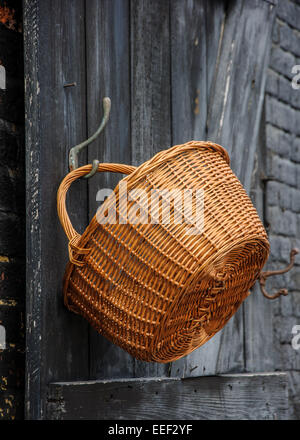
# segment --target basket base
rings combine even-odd
[[[173,304],[171,316],[162,323],[161,335],[165,335],[153,345],[153,360],[164,363],[176,360],[187,355],[203,345],[225,326],[251,292],[249,291],[258,278],[262,268],[267,260],[269,251],[268,243],[255,239],[242,241],[229,249],[213,262],[208,263],[204,271],[200,270],[176,304]],[[189,309],[189,315],[185,313]]]

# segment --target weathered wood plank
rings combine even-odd
[[[25,407],[25,417],[39,418],[41,412],[40,387],[41,377],[40,377],[41,343],[39,336],[41,328],[41,319],[39,315],[41,304],[41,272],[38,268],[41,256],[40,221],[40,201],[39,192],[40,174],[39,170],[40,158],[40,146],[39,101],[36,90],[39,72],[39,61],[38,54],[39,34],[38,1],[24,1],[24,42],[25,108],[26,152],[26,228],[29,232],[26,236],[26,275],[27,279],[26,298],[26,372]],[[26,59],[31,62],[26,63]],[[33,323],[35,319],[35,327]]]
[[[220,43],[224,26],[224,20],[226,3],[222,0],[194,0],[186,1],[176,0],[171,3],[170,17],[171,25],[171,71],[172,93],[172,127],[173,143],[178,144],[193,139],[201,140],[206,138],[206,128],[208,104],[208,100],[217,61]]]
[[[259,0],[249,0],[247,1],[231,1],[227,10],[221,48],[211,92],[208,114],[208,138],[226,147],[231,157],[231,164],[234,171],[245,187],[250,192],[251,179],[263,101],[266,76],[266,70],[268,63],[272,26],[275,15],[275,6],[269,3]]]
[[[171,146],[171,92],[170,69],[170,30],[169,9],[173,2],[168,0],[161,1],[157,0],[131,0],[131,13],[130,17],[131,29],[131,126],[132,164],[139,165],[151,157],[160,150],[165,149]],[[165,376],[168,371],[168,365],[135,361],[134,372],[134,377],[149,376]]]
[[[172,95],[172,126],[173,144],[179,144],[194,139],[200,140],[205,139],[205,134],[207,110],[207,64],[206,60],[207,54],[206,1],[198,0],[186,1],[176,0],[171,2],[171,37],[172,45],[171,49]]]
[[[209,103],[209,98],[212,92],[211,88],[212,86],[215,73],[220,54],[223,33],[224,31],[226,11],[228,6],[228,1],[220,0],[216,0],[212,1],[208,0],[206,2],[206,49],[206,60],[207,86],[207,107]],[[207,125],[206,130],[207,132]]]
[[[172,113],[173,129],[173,140],[175,144],[193,139],[206,139],[206,127],[208,103],[208,95],[211,88],[212,80],[222,38],[225,15],[225,2],[196,1],[184,2],[179,0],[172,3],[171,15],[172,43],[172,73],[173,109]],[[235,335],[233,347],[235,354],[230,351],[231,365],[226,361],[226,366],[222,364],[223,357],[222,346],[223,348],[222,331],[218,334],[204,346],[185,357],[171,364],[171,376],[184,377],[215,374],[217,372],[226,372],[236,369],[238,365],[243,365],[243,335],[242,330],[238,328],[238,332],[230,332],[231,336]],[[184,104],[180,107],[180,102]]]
[[[271,371],[274,367],[274,359],[276,359],[274,351],[274,343],[273,338],[274,334],[273,313],[274,302],[270,301],[263,297],[259,287],[258,281],[253,288],[252,293],[246,300],[244,304],[245,345],[245,363],[246,371],[256,372],[259,371]],[[265,113],[263,110],[262,114],[260,130],[255,155],[254,167],[252,175],[251,189],[250,196],[255,206],[262,221],[264,221],[265,205],[265,182],[261,179],[265,175],[266,165],[266,158],[265,119]],[[272,288],[272,280],[270,280],[269,287]]]
[[[107,381],[67,383],[52,383],[49,387],[48,419],[71,420],[87,419],[92,420],[208,420],[232,419],[241,420],[285,419],[287,417],[288,401],[287,374],[282,373],[227,375],[213,377],[186,379],[182,380],[178,379],[159,378],[155,379],[136,379],[120,381]]]
[[[46,385],[50,380],[84,378],[88,378],[88,333],[87,324],[78,316],[67,311],[62,302],[62,281],[67,255],[67,241],[58,220],[56,209],[56,193],[59,183],[68,171],[68,151],[70,147],[86,137],[85,72],[85,42],[84,1],[26,1],[24,3],[26,99],[27,198],[27,275],[28,279],[27,294],[27,366],[26,417],[35,419],[44,417]],[[76,228],[85,223],[87,214],[86,185],[80,181],[76,186],[76,194],[70,197],[70,214]],[[63,88],[66,82],[76,82],[76,87]]]
[[[211,140],[221,144],[230,152],[232,167],[249,192],[254,158],[256,148],[264,91],[268,53],[271,41],[270,37],[274,15],[274,9],[273,5],[256,0],[244,2],[231,1],[221,22],[222,11],[219,10],[220,18],[209,25],[209,34],[214,34],[212,26],[217,24],[220,38],[219,50],[216,50],[216,37],[214,50],[210,52],[209,66],[211,66],[214,53],[216,69],[213,82],[211,80],[212,72],[210,72],[208,81],[211,81],[208,106],[207,129],[207,137]],[[172,366],[172,375],[179,375],[183,377],[243,371],[245,367],[245,353],[244,340],[248,338],[244,328],[244,312],[242,306],[223,329],[206,344],[185,358],[176,362]],[[208,16],[211,21],[211,12],[208,8]],[[265,29],[263,38],[261,37],[262,29]]]
[[[139,165],[159,151],[171,146],[171,112],[170,101],[171,97],[170,84],[170,28],[169,15],[170,1],[148,0],[131,0],[131,78],[132,144],[132,157],[133,165]]]
[[[92,144],[88,148],[88,159],[90,163],[96,158],[102,162],[123,163],[131,164],[130,137],[130,64],[129,37],[129,2],[125,0],[105,0],[100,2],[96,0],[89,0],[86,5],[87,86],[87,111],[89,136],[95,132],[102,118],[102,98],[108,95],[111,99],[112,105],[110,119],[102,135]],[[100,379],[104,378],[133,377],[134,371],[134,360],[129,354],[100,335],[90,328],[90,377]],[[110,173],[106,173],[89,179],[89,211],[90,219],[94,216],[99,205],[96,201],[97,191],[102,188],[114,188],[122,176]]]

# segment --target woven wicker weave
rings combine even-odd
[[[169,362],[186,355],[206,342],[227,323],[249,293],[268,257],[269,244],[265,230],[254,207],[241,184],[231,170],[227,153],[221,146],[208,142],[192,141],[159,153],[139,167],[114,164],[100,164],[97,170],[129,174],[121,181],[127,183],[128,191],[137,188],[146,190],[148,195],[152,189],[204,189],[204,231],[198,234],[187,233],[191,226],[190,221],[176,224],[176,207],[172,206],[170,223],[146,224],[119,224],[99,224],[95,216],[81,237],[72,226],[66,211],[65,200],[67,191],[72,182],[91,171],[91,165],[87,165],[70,172],[61,183],[58,193],[58,215],[69,241],[70,261],[67,266],[64,279],[64,300],[67,307],[74,312],[83,315],[97,331],[138,359],[146,361]],[[101,207],[108,209],[114,199],[110,195]],[[121,220],[123,213],[117,203],[117,219]],[[117,201],[119,183],[114,192]],[[194,201],[192,214],[196,210]]]

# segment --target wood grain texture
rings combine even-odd
[[[213,74],[218,61],[219,50],[222,40],[225,17],[225,2],[201,2],[197,1],[183,2],[179,0],[172,3],[171,15],[172,19],[172,86],[173,98],[172,102],[173,108],[173,140],[174,144],[182,142],[184,138],[189,139],[206,138],[206,127],[209,93],[211,89]],[[185,357],[171,364],[170,373],[172,377],[187,377],[237,371],[243,368],[244,361],[243,354],[243,337],[242,315],[240,309],[233,325],[231,321],[226,327],[203,346]],[[231,343],[227,345],[228,338]],[[178,106],[181,101],[183,106]]]
[[[171,115],[170,68],[170,24],[169,15],[170,1],[148,0],[131,0],[131,87],[132,165],[139,165],[151,157],[160,150],[165,149],[171,146]]]
[[[210,48],[207,52],[207,61],[210,70],[207,81],[209,92],[207,107],[207,136],[209,140],[219,143],[227,149],[231,157],[232,168],[244,185],[246,190],[250,191],[251,176],[256,148],[263,100],[266,75],[267,60],[271,42],[271,32],[274,15],[274,7],[267,3],[254,0],[247,2],[229,2],[227,9],[222,11],[219,4],[213,22],[211,10],[207,8],[207,18],[210,22],[208,35],[213,36]],[[172,364],[171,375],[184,377],[244,371],[246,362],[245,341],[253,336],[246,333],[244,325],[244,304],[226,326],[210,341],[188,356]],[[216,65],[213,80],[211,65]],[[219,32],[219,44],[215,35]]]
[[[288,403],[287,376],[283,373],[226,375],[221,376],[180,380],[164,378],[114,381],[67,383],[54,383],[49,385],[48,419],[65,420],[188,420],[262,420],[284,419],[287,417]]]
[[[274,359],[276,359],[274,351],[274,325],[273,321],[275,302],[264,298],[261,292],[258,281],[253,288],[252,293],[247,299],[244,304],[245,346],[245,365],[246,371],[256,372],[259,371],[272,371],[274,368]],[[255,156],[254,165],[252,176],[250,196],[255,206],[262,221],[265,221],[265,182],[261,179],[266,173],[266,157],[267,159],[265,132],[265,113],[263,109]]]
[[[206,1],[198,0],[186,1],[176,0],[171,2],[171,70],[172,74],[171,78],[172,82],[172,135],[174,144],[181,144],[193,139],[198,140],[204,140],[206,123],[207,109],[207,56]]]
[[[201,140],[206,138],[206,129],[208,105],[208,101],[222,39],[226,7],[226,3],[222,0],[196,0],[184,1],[176,0],[171,3],[170,15],[171,35],[171,78],[172,108],[172,130],[173,144],[182,143],[192,139]]]
[[[249,193],[255,152],[264,95],[268,57],[270,50],[272,25],[275,15],[275,8],[272,4],[258,0],[249,0],[247,1],[231,1],[227,10],[220,53],[215,74],[209,105],[207,126],[208,130],[207,134],[209,139],[221,144],[227,149],[231,157],[231,163],[233,170]]]
[[[172,142],[171,131],[171,90],[170,67],[170,8],[173,2],[166,0],[162,1],[156,0],[152,1],[144,0],[131,0],[130,18],[131,28],[130,38],[131,44],[131,148],[133,165],[140,165],[160,150],[170,147]],[[169,366],[156,363],[148,363],[135,360],[134,365],[134,377],[163,376],[168,374]]]
[[[40,175],[40,129],[39,122],[40,112],[39,101],[36,91],[36,85],[38,81],[39,69],[38,47],[39,43],[39,30],[38,1],[24,0],[24,47],[25,103],[26,156],[26,227],[27,231],[26,238],[26,275],[27,279],[26,304],[26,377],[25,400],[25,417],[30,418],[39,418],[41,410],[41,401],[40,397],[41,379],[40,369],[41,359],[41,342],[39,338],[41,330],[41,319],[40,315],[41,301],[41,272],[38,267],[41,257],[40,212],[40,199],[39,195]]]
[[[56,210],[56,192],[60,182],[68,170],[68,151],[71,146],[86,137],[85,80],[85,46],[84,1],[61,1],[25,2],[25,29],[26,101],[27,185],[28,191],[27,202],[28,210],[27,237],[28,254],[27,327],[28,346],[27,371],[27,418],[44,418],[46,384],[51,380],[66,378],[88,378],[88,326],[79,316],[69,313],[63,305],[62,296],[62,279],[67,258],[67,242],[58,220]],[[86,185],[80,181],[70,199],[70,213],[76,227],[83,224],[87,215]],[[72,88],[64,88],[65,83],[75,81],[77,85]]]
[[[97,129],[102,117],[102,98],[108,95],[111,99],[112,105],[110,119],[103,133],[95,142],[88,147],[88,160],[91,164],[96,157],[101,162],[131,164],[130,133],[130,69],[129,0],[105,0],[100,2],[96,0],[90,0],[86,6],[86,36],[87,82],[87,106],[88,128],[89,135],[93,134]],[[90,328],[90,378],[133,377],[134,371],[134,359],[126,352],[106,339]],[[90,219],[94,216],[100,204],[96,199],[98,190],[104,188],[114,188],[122,176],[114,173],[105,173],[89,179],[89,215]]]
[[[208,111],[208,107],[211,94],[213,93],[212,86],[215,73],[218,67],[218,63],[220,56],[221,46],[223,38],[223,34],[225,25],[225,20],[229,1],[217,0],[212,1],[208,0],[206,2],[206,60],[207,96],[207,113]],[[207,121],[206,123],[206,138],[207,136]]]

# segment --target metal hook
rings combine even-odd
[[[293,248],[290,253],[290,261],[289,265],[285,268],[280,270],[270,271],[261,272],[260,277],[259,275],[259,280],[261,291],[264,297],[271,300],[275,299],[282,295],[284,296],[288,295],[288,290],[285,288],[281,289],[276,293],[273,295],[269,295],[265,289],[265,287],[266,279],[271,276],[276,275],[282,274],[288,272],[294,265],[295,260],[295,256],[300,252],[297,248]]]
[[[85,141],[75,146],[70,150],[69,155],[69,166],[70,170],[74,170],[78,168],[78,155],[81,150],[92,142],[98,137],[105,127],[108,121],[111,107],[111,102],[110,98],[106,97],[103,100],[103,107],[104,113],[103,118],[99,127],[95,133]],[[84,176],[86,178],[92,177],[96,172],[98,168],[99,162],[98,160],[94,160],[91,172]]]

